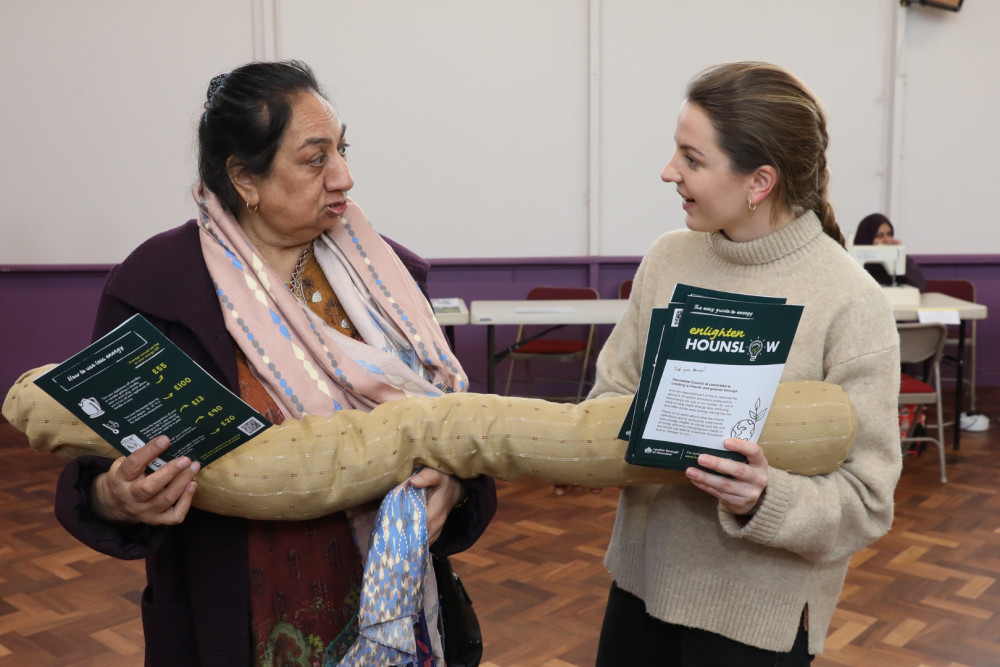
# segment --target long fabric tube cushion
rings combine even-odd
[[[380,497],[422,465],[464,478],[485,474],[506,481],[528,476],[549,483],[602,487],[686,482],[683,472],[634,466],[623,461],[626,443],[616,438],[632,399],[628,396],[593,399],[575,405],[488,394],[451,394],[439,397],[402,399],[384,404],[370,412],[342,411],[331,417],[308,417],[274,426],[200,471],[195,506],[217,513],[261,519],[305,519],[345,509]],[[836,470],[849,454],[857,432],[856,412],[839,385],[813,381],[780,384],[758,441],[772,466],[801,475],[825,474]],[[85,453],[117,458],[117,451],[31,382],[48,366],[24,374],[9,392],[2,413],[17,428],[27,433],[32,448],[74,458]]]

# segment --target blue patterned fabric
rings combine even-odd
[[[343,660],[336,667],[388,666],[416,663],[417,649],[414,627],[422,607],[423,587],[429,559],[427,540],[425,491],[405,483],[391,490],[383,501],[376,517],[365,567],[359,615],[360,623],[360,636]],[[335,667],[332,662],[323,667]]]

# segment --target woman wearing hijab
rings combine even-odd
[[[859,224],[853,239],[854,245],[901,245],[900,241],[895,238],[893,226],[886,216],[879,213],[874,213],[865,217]],[[911,257],[907,256],[906,263],[906,273],[902,276],[891,276],[882,264],[872,263],[865,264],[865,268],[880,285],[888,286],[895,285],[910,285],[915,287],[921,292],[926,291],[927,282],[917,264]]]

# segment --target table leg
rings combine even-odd
[[[966,320],[960,320],[959,326],[956,357],[956,388],[955,411],[953,449],[958,450],[960,446],[961,418],[963,405],[964,383],[964,372],[965,358],[964,353],[966,330]]]
[[[494,344],[494,325],[488,325],[487,328],[487,393],[495,393],[495,367]]]

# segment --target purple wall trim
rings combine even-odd
[[[515,258],[465,258],[461,259],[451,258],[429,260],[435,267],[442,266],[475,266],[490,265],[509,266],[513,264],[526,265],[592,264],[597,265],[612,263],[630,263],[637,266],[642,256],[576,256],[574,257],[536,257],[519,259]]]
[[[10,387],[22,371],[47,363],[61,362],[89,343],[96,307],[109,265],[23,265],[0,267],[0,390]],[[619,284],[633,277],[641,258],[627,257],[597,257],[446,259],[433,260],[428,287],[433,297],[459,297],[469,301],[477,299],[522,299],[531,287],[539,285],[594,286],[604,298],[616,298]],[[977,286],[977,300],[989,308],[991,318],[978,322],[978,383],[982,386],[1000,386],[1000,255],[915,255],[927,278],[968,278]],[[468,326],[456,328],[456,353],[464,365],[473,391],[485,391],[486,374],[486,327]],[[496,327],[496,346],[507,346],[516,338],[516,327]],[[508,370],[506,361],[497,368],[497,390],[502,393]],[[517,372],[511,393],[524,392],[523,377]],[[612,326],[597,327],[599,344],[604,342]],[[554,367],[556,372],[543,374],[568,377],[566,369]],[[565,328],[566,335],[582,334],[582,329]],[[565,386],[552,385],[554,392],[565,394]]]
[[[110,266],[0,266],[0,386],[5,393],[22,372],[46,363],[63,361],[89,343],[99,297]]]
[[[1000,257],[997,255],[973,254],[967,255],[940,255],[932,254],[920,255],[914,254],[913,258],[921,267],[935,265],[961,266],[964,265],[996,265],[1000,264]]]

